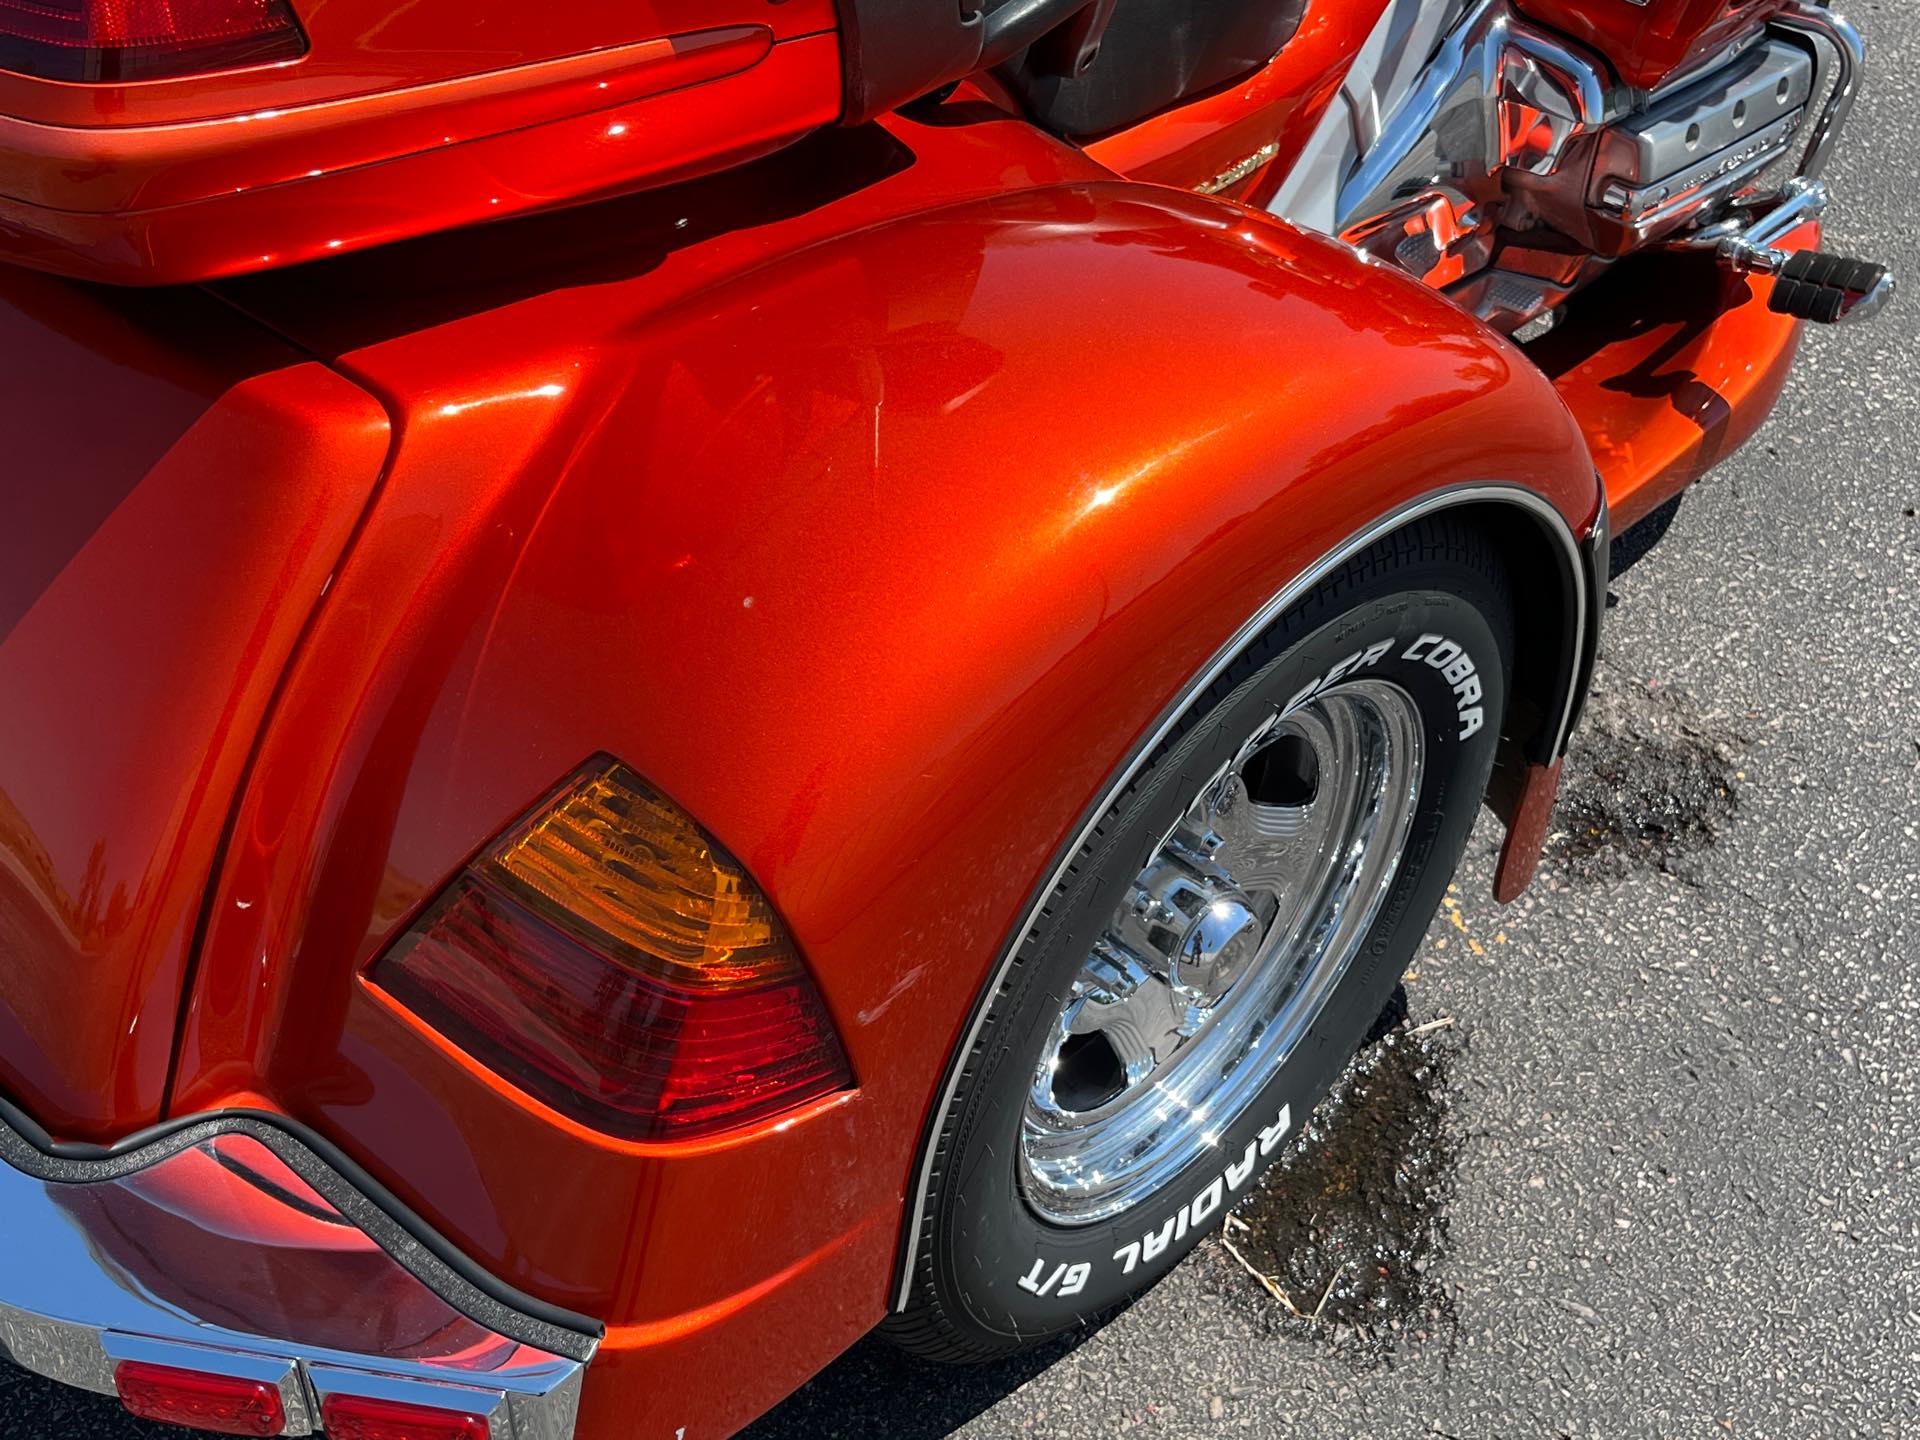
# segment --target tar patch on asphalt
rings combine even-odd
[[[1227,1222],[1216,1279],[1274,1331],[1332,1343],[1360,1362],[1387,1357],[1407,1341],[1421,1342],[1452,1335],[1454,1306],[1438,1272],[1447,1242],[1446,1206],[1453,1192],[1458,1143],[1450,1113],[1448,1073],[1463,1045],[1451,1028],[1406,1025],[1403,991],[1387,1019],[1349,1065],[1298,1138]]]
[[[1622,879],[1637,871],[1658,870],[1693,882],[1697,856],[1717,842],[1739,807],[1741,737],[1718,719],[1695,713],[1685,695],[1603,670],[1596,680],[1587,716],[1573,740],[1547,845],[1548,869],[1575,883]]]

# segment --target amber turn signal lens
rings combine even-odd
[[[546,811],[492,850],[486,868],[533,909],[591,943],[637,961],[675,983],[695,987],[731,987],[794,973],[799,965],[773,911],[740,864],[715,846],[693,820],[625,767],[611,761],[579,779]]]
[[[810,976],[772,907],[745,869],[682,810],[616,761],[593,762],[463,873],[373,969],[374,983],[469,1054],[563,1114],[623,1139],[691,1139],[751,1123],[853,1083],[844,1052]]]

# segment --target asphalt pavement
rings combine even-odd
[[[1920,577],[1920,283],[1875,324],[1811,334],[1784,400],[1761,436],[1686,496],[1665,535],[1615,580],[1600,680],[1539,885],[1506,910],[1489,898],[1496,825],[1484,822],[1391,1021],[1315,1142],[1286,1174],[1287,1216],[1250,1212],[1238,1259],[1211,1240],[1162,1285],[1097,1331],[1000,1367],[949,1371],[866,1341],[749,1432],[753,1440],[1036,1436],[1523,1437],[1920,1435]],[[1831,245],[1920,274],[1920,11],[1882,2],[1853,7],[1874,51],[1866,93],[1835,164]],[[68,1393],[0,1365],[0,1438],[15,1440],[161,1440],[102,1398]],[[1341,1135],[1396,1135],[1406,1151],[1381,1167]],[[1322,1273],[1332,1285],[1320,1320],[1291,1318],[1313,1310]]]

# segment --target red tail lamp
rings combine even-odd
[[[440,1410],[424,1406],[343,1394],[328,1395],[322,1404],[322,1427],[328,1440],[489,1440],[491,1428],[485,1416]]]
[[[844,1051],[814,984],[773,908],[743,867],[682,810],[621,764],[603,757],[583,768],[556,797],[467,868],[373,968],[373,982],[460,1047],[557,1111],[620,1138],[653,1141],[692,1139],[753,1122],[853,1083]]]
[[[221,1434],[260,1437],[280,1435],[287,1421],[279,1389],[261,1381],[187,1371],[142,1362],[128,1361],[118,1364],[114,1376],[116,1389],[124,1408],[137,1417]]]
[[[0,68],[51,80],[110,83],[163,78],[297,58],[306,51],[306,38],[286,0],[0,0]]]

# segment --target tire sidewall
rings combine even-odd
[[[1230,1210],[1306,1119],[1389,999],[1436,910],[1484,793],[1505,708],[1508,661],[1500,597],[1469,583],[1475,576],[1447,570],[1447,589],[1402,587],[1435,576],[1394,575],[1393,593],[1363,600],[1292,639],[1282,630],[1221,682],[1232,688],[1202,703],[1121,796],[1055,890],[1021,949],[1023,961],[992,1007],[978,1071],[964,1090],[948,1176],[937,1194],[933,1278],[954,1318],[966,1317],[988,1343],[1031,1341],[1112,1307],[1164,1276]],[[1158,1191],[1111,1219],[1073,1228],[1043,1221],[1027,1204],[1018,1177],[1020,1122],[1042,1045],[1088,953],[1129,883],[1191,800],[1265,718],[1345,678],[1390,680],[1413,697],[1420,713],[1424,748],[1421,790],[1406,844],[1381,911],[1317,1019],[1217,1142]],[[1459,656],[1467,657],[1478,680],[1479,724],[1467,719]]]

